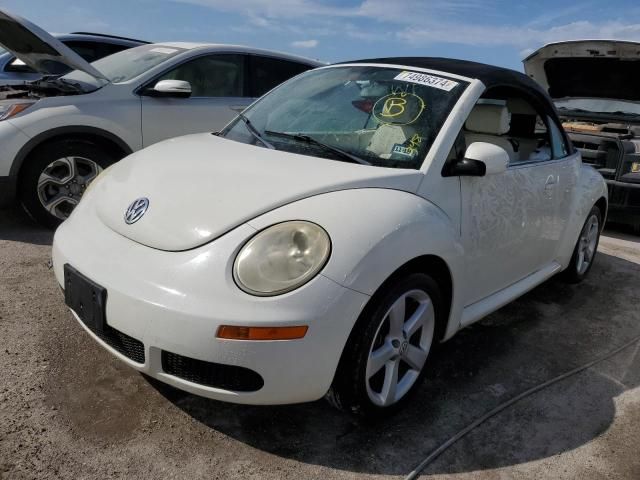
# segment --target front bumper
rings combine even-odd
[[[92,337],[118,358],[135,369],[180,389],[209,398],[245,404],[282,404],[317,400],[325,394],[330,386],[346,340],[359,314],[369,297],[343,287],[321,275],[296,291],[276,297],[253,297],[241,291],[233,281],[231,270],[237,249],[256,231],[248,225],[241,226],[209,244],[185,252],[166,252],[143,246],[125,238],[104,226],[93,212],[79,212],[89,207],[81,203],[76,212],[57,229],[53,247],[53,263],[57,281],[64,286],[64,264],[68,263],[95,282],[107,289],[106,320],[110,327],[141,343],[144,353],[142,362],[135,361],[82,324]],[[262,377],[263,387],[253,391],[241,391],[204,385],[187,379],[192,377],[167,373],[167,353],[197,361],[248,369]],[[309,325],[309,330],[303,339],[288,341],[242,341],[217,339],[215,335],[221,324],[251,326]]]
[[[0,207],[6,206],[12,203],[16,197],[16,185],[18,166],[15,162],[21,149],[27,144],[30,138],[8,120],[0,121]]]

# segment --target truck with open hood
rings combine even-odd
[[[631,225],[640,232],[640,88],[637,81],[640,74],[640,43],[627,41],[607,40],[582,40],[554,43],[544,46],[523,60],[526,73],[548,90],[563,121],[563,125],[574,145],[582,154],[583,162],[592,165],[602,174],[608,184],[609,196],[609,219]]]

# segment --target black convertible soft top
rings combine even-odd
[[[390,57],[383,58],[364,59],[341,63],[374,63],[430,69],[480,80],[487,88],[504,87],[513,87],[528,91],[544,103],[551,103],[551,99],[542,87],[536,82],[523,73],[509,69],[471,61],[436,57]]]

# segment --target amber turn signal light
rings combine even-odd
[[[217,332],[217,338],[235,340],[249,340],[253,341],[272,340],[290,340],[303,338],[308,330],[308,326],[267,327],[251,327],[231,326],[221,325]]]

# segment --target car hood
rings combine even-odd
[[[105,76],[71,49],[42,29],[25,19],[0,9],[0,45],[34,70],[44,75],[57,75],[66,70],[61,68],[61,64],[67,68],[80,70],[98,79],[107,80]]]
[[[267,211],[303,198],[332,191],[356,188],[385,188],[415,192],[423,176],[420,171],[366,166],[278,151],[244,144],[207,134],[197,134],[169,140],[152,146],[130,156],[112,167],[103,177],[99,178],[90,194],[96,207],[97,215],[105,225],[127,238],[150,247],[170,251],[182,251],[200,246]],[[147,198],[149,203],[146,213],[134,224],[127,224],[124,218],[127,208],[138,198]],[[304,212],[300,212],[300,219],[304,219]]]
[[[568,98],[603,98],[630,101],[640,101],[640,91],[635,80],[640,76],[640,43],[635,42],[604,40],[584,40],[554,43],[544,46],[523,60],[525,72],[544,87],[553,99]]]

